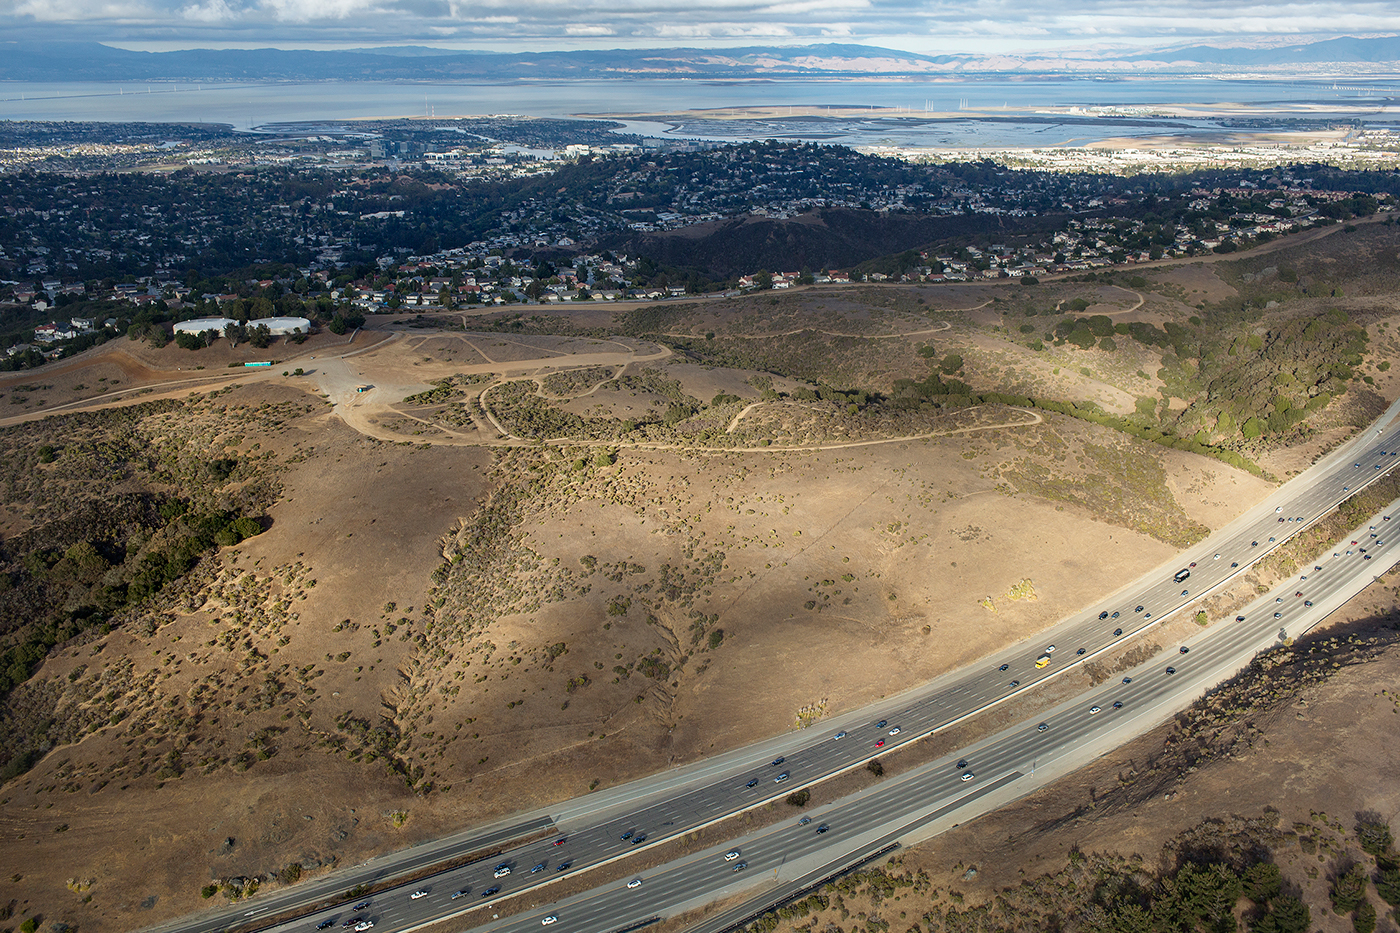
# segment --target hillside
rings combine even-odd
[[[137,928],[270,885],[795,728],[906,688],[1042,629],[1223,524],[1345,436],[1395,393],[1394,227],[1375,224],[1267,252],[1054,282],[813,288],[696,302],[573,305],[546,316],[504,313],[378,316],[352,347],[330,333],[270,348],[279,366],[254,374],[233,369],[249,346],[185,349],[120,338],[53,368],[0,378],[6,472],[0,511],[5,584],[35,608],[6,617],[11,681],[0,719],[7,779],[0,797],[1,867],[16,918],[34,915],[96,932]],[[1225,806],[1179,799],[1149,850]],[[1049,859],[1081,813],[1016,841]],[[1034,862],[991,851],[978,872],[1008,885]],[[1212,618],[1281,570],[1270,564],[1209,607]],[[1361,781],[1343,805],[1393,812]],[[94,523],[92,502],[131,502],[119,521]],[[1265,425],[1247,437],[1239,415],[1257,403]],[[1366,613],[1389,611],[1394,595],[1377,586]],[[1059,791],[1051,813],[1077,813],[1075,793]],[[943,878],[958,860],[935,856],[926,870]],[[1184,619],[1163,628],[1162,639],[1196,627]],[[259,534],[233,533],[238,517],[255,521]],[[1218,387],[1266,383],[1267,394]]]

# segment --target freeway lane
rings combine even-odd
[[[1223,621],[1092,691],[1059,705],[1039,719],[1021,723],[972,747],[809,814],[811,821],[803,825],[795,814],[790,820],[648,873],[641,888],[629,890],[620,882],[481,928],[492,933],[521,933],[535,928],[545,916],[557,916],[560,933],[605,933],[647,916],[672,914],[748,887],[771,887],[775,898],[789,892],[801,878],[815,879],[890,841],[928,836],[1027,792],[1166,719],[1198,693],[1234,673],[1260,650],[1278,644],[1284,630],[1306,631],[1400,559],[1400,499],[1373,523],[1359,528],[1331,554],[1252,603],[1234,619]],[[728,912],[692,927],[692,933],[717,933],[745,912]],[[732,845],[746,866],[738,873],[722,854]],[[1397,537],[1387,537],[1392,521]],[[1039,770],[1040,780],[1025,780]]]
[[[618,788],[562,804],[553,816],[567,837],[561,846],[545,840],[511,850],[503,860],[512,871],[498,879],[481,863],[433,879],[429,895],[408,903],[409,886],[379,895],[389,911],[376,926],[401,931],[425,918],[461,912],[465,904],[483,905],[481,890],[498,885],[492,899],[521,893],[545,881],[622,858],[650,844],[757,806],[983,711],[1147,629],[1223,583],[1345,499],[1400,463],[1400,428],[1377,429],[1400,411],[1399,401],[1372,427],[1166,568],[1159,568],[1103,602],[1058,624],[1041,639],[1009,647],[982,664],[955,671],[906,694],[832,720],[825,727],[782,736]],[[279,905],[323,899],[328,883],[349,888],[354,873],[322,879],[313,899],[306,884],[275,895]],[[220,911],[192,923],[166,925],[166,929],[187,933],[227,928],[234,911]],[[430,864],[439,847],[433,843],[411,851],[417,864]],[[270,900],[244,904],[244,910],[269,911]],[[451,904],[447,894],[463,888],[473,892]],[[1178,569],[1191,574],[1179,582],[1172,577]],[[1177,677],[1179,696],[1189,678]],[[346,911],[331,911],[341,923]],[[1049,658],[1039,669],[1037,658]]]

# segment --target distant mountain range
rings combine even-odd
[[[0,80],[37,81],[329,81],[519,82],[576,79],[680,78],[727,80],[869,77],[927,79],[975,75],[1048,74],[1222,73],[1244,69],[1257,72],[1350,74],[1400,71],[1400,36],[1362,38],[1344,37],[1284,47],[1174,47],[1151,50],[1097,49],[1043,53],[981,55],[965,54],[926,55],[851,44],[710,49],[601,50],[505,53],[408,46],[330,51],[262,49],[153,52],[129,51],[91,42],[0,42]]]

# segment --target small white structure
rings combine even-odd
[[[247,321],[250,328],[259,324],[267,327],[272,335],[279,336],[310,332],[311,326],[309,319],[302,317],[274,317]]]
[[[202,334],[209,332],[216,332],[214,336],[222,336],[227,326],[238,322],[228,318],[201,318],[174,324],[174,333]]]
[[[283,336],[311,332],[310,320],[303,317],[271,317],[247,321],[245,326],[250,329],[260,325],[267,327],[272,336]],[[197,334],[215,332],[215,336],[223,336],[228,325],[239,323],[232,319],[220,317],[221,318],[202,318],[178,323],[174,325],[174,332]]]

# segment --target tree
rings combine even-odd
[[[1357,814],[1358,822],[1354,830],[1363,851],[1375,857],[1379,857],[1389,852],[1394,841],[1388,822],[1373,810]]]
[[[761,290],[770,290],[773,286],[773,278],[771,273],[766,270],[760,270],[754,277],[754,284],[756,289]]]
[[[1368,900],[1363,900],[1353,915],[1353,928],[1356,933],[1374,933],[1377,919],[1377,912],[1375,906]]]
[[[1257,904],[1265,904],[1281,893],[1282,878],[1280,869],[1276,864],[1268,862],[1259,862],[1246,869],[1243,879],[1243,895]]]
[[[1367,875],[1363,867],[1357,863],[1335,878],[1329,893],[1335,912],[1339,914],[1350,913],[1358,908],[1365,898]]]
[[[1387,867],[1382,868],[1376,880],[1377,893],[1389,904],[1395,907],[1400,907],[1400,867]]]
[[[1268,912],[1260,917],[1251,927],[1253,933],[1307,933],[1310,927],[1311,919],[1310,910],[1306,903],[1293,896],[1285,895],[1273,901]]]
[[[272,335],[270,329],[264,324],[258,324],[249,329],[249,338],[250,342],[255,348],[262,349],[267,348],[272,343]]]

